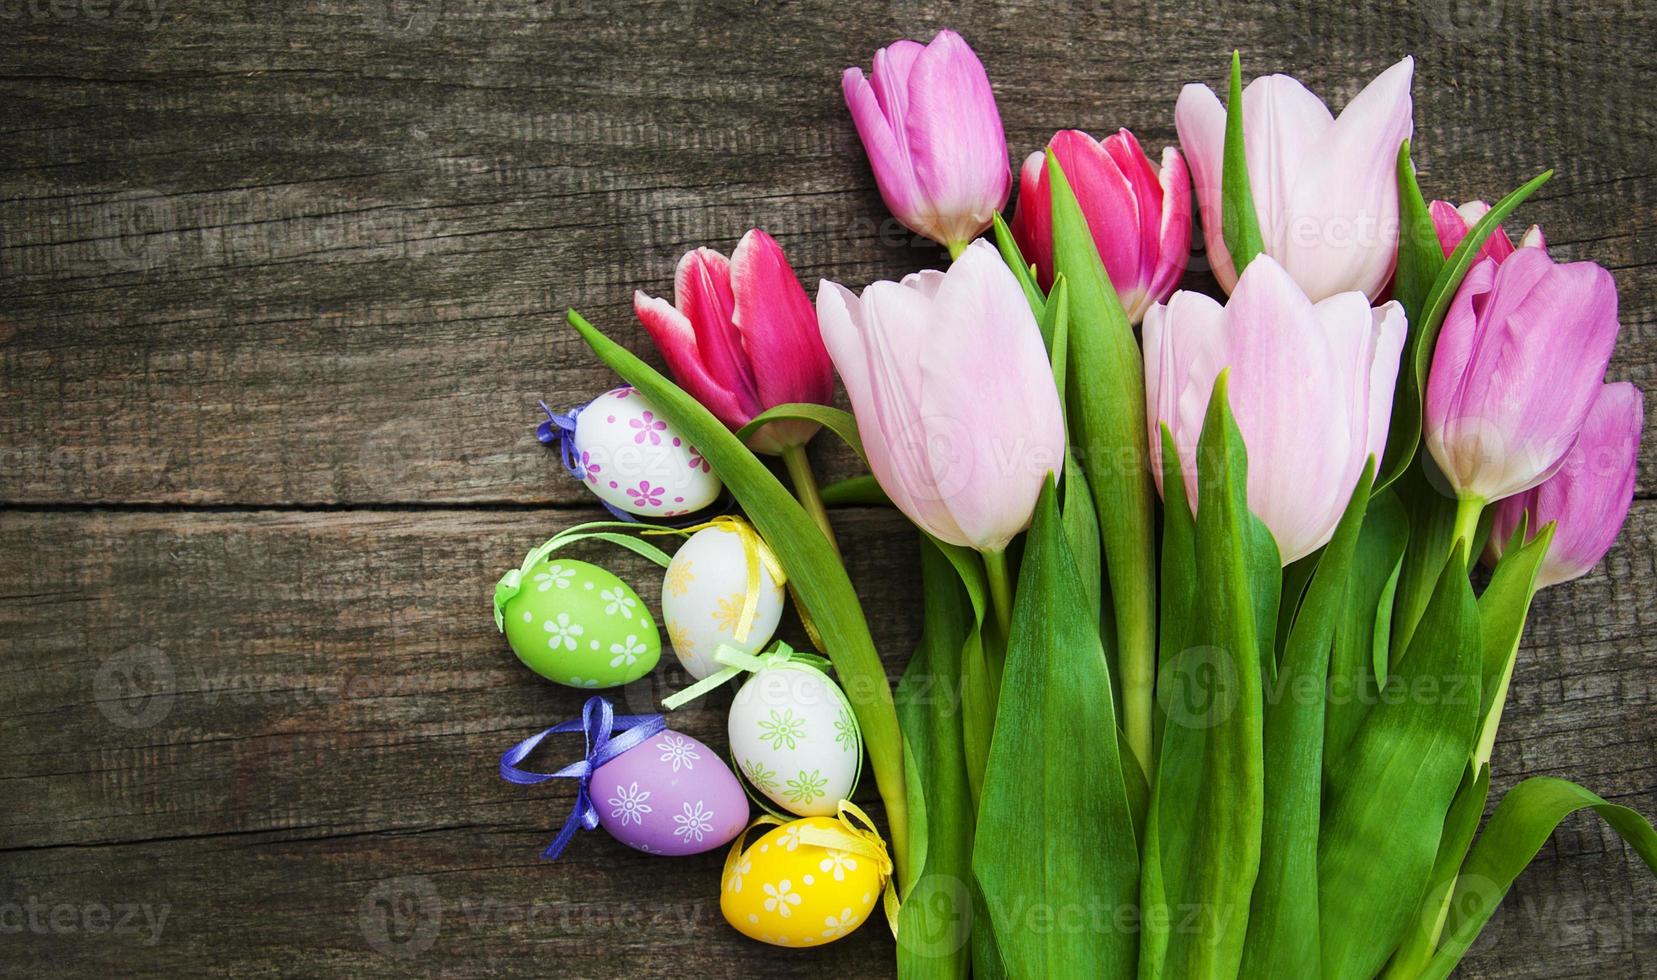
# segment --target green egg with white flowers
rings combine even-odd
[[[608,688],[626,684],[647,674],[658,662],[661,647],[659,631],[650,613],[631,587],[609,571],[589,563],[551,555],[539,561],[517,577],[515,593],[505,582],[496,590],[500,624],[514,653],[536,674],[560,684],[581,689]]]

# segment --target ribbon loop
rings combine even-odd
[[[550,445],[556,444],[563,466],[574,477],[584,480],[586,476],[585,470],[581,463],[574,439],[577,420],[584,407],[577,407],[564,414],[554,413],[543,400],[539,404],[548,419],[538,425],[536,432],[539,442]]]
[[[579,828],[591,830],[599,826],[599,813],[590,796],[590,780],[600,767],[664,730],[666,720],[660,715],[616,715],[612,703],[599,695],[587,699],[580,720],[560,723],[519,742],[500,756],[499,771],[503,780],[522,785],[534,785],[556,778],[576,778],[578,783],[574,808],[557,836],[541,855],[545,859],[557,859]],[[549,734],[583,731],[586,742],[584,757],[552,773],[538,773],[518,767]]]
[[[714,659],[725,666],[720,670],[663,700],[662,705],[668,710],[674,710],[722,685],[745,672],[756,673],[763,669],[790,663],[799,663],[825,673],[829,663],[827,659],[813,653],[797,651],[779,639],[770,652],[755,655],[728,644],[720,644],[715,653]]]

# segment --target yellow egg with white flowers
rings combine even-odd
[[[722,882],[721,909],[727,921],[745,936],[774,945],[797,948],[824,945],[849,934],[874,915],[891,868],[878,837],[833,817],[807,817],[778,826],[745,847],[740,839],[728,860]]]

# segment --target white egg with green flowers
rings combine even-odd
[[[779,807],[798,816],[834,815],[841,800],[849,798],[856,786],[862,755],[862,737],[850,704],[838,685],[820,670],[799,662],[765,667],[751,675],[735,696],[727,719],[731,754],[749,783]]]

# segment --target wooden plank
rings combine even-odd
[[[577,513],[528,509],[514,512],[424,511],[305,513],[4,512],[0,521],[0,687],[11,693],[0,723],[0,930],[12,909],[135,905],[170,911],[153,946],[136,930],[92,943],[80,926],[6,936],[8,967],[83,973],[477,971],[544,976],[550,954],[578,975],[679,976],[690,962],[699,975],[813,975],[822,970],[890,976],[892,946],[877,926],[813,955],[781,954],[739,938],[718,916],[716,854],[664,864],[588,834],[555,866],[536,857],[565,815],[572,787],[511,787],[494,774],[497,754],[518,738],[576,713],[581,694],[540,681],[516,664],[488,619],[487,596],[497,572]],[[1593,576],[1540,597],[1496,755],[1498,792],[1537,772],[1570,776],[1618,801],[1657,813],[1657,728],[1648,667],[1657,650],[1647,597],[1657,582],[1657,503],[1640,502],[1618,549]],[[1650,919],[1657,882],[1597,820],[1571,819],[1521,880],[1491,942],[1480,946],[1467,975],[1486,977],[1635,976],[1657,941]],[[915,566],[902,521],[890,512],[850,511],[838,523],[882,652],[895,672],[916,640]],[[676,712],[673,725],[723,746],[722,699]],[[613,551],[592,553],[658,602],[655,567]],[[619,699],[638,712],[671,687],[660,670]]]
[[[533,441],[537,397],[567,407],[612,383],[560,321],[572,305],[642,350],[630,309],[632,290],[667,291],[677,255],[701,243],[728,249],[753,224],[778,233],[808,285],[824,275],[857,285],[941,262],[939,250],[897,232],[882,208],[838,91],[838,73],[893,37],[948,21],[978,46],[994,80],[1016,160],[1061,126],[1134,129],[1152,150],[1174,139],[1171,108],[1183,82],[1218,82],[1225,52],[1241,44],[1250,72],[1293,71],[1339,104],[1402,52],[1417,54],[1417,152],[1423,184],[1433,196],[1494,198],[1547,165],[1560,172],[1522,216],[1542,223],[1561,256],[1605,262],[1620,280],[1625,331],[1612,372],[1654,390],[1657,305],[1657,183],[1650,179],[1653,8],[1626,0],[1587,7],[1515,0],[1478,15],[1455,4],[1371,4],[1358,11],[1316,3],[989,2],[711,3],[459,3],[454,0],[341,0],[286,10],[215,0],[180,9],[162,1],[158,21],[94,20],[63,4],[26,4],[0,43],[0,97],[8,107],[0,201],[0,501],[260,504],[580,501]],[[1639,487],[1657,491],[1657,458],[1647,453]],[[845,476],[850,460],[837,452],[827,468]]]

